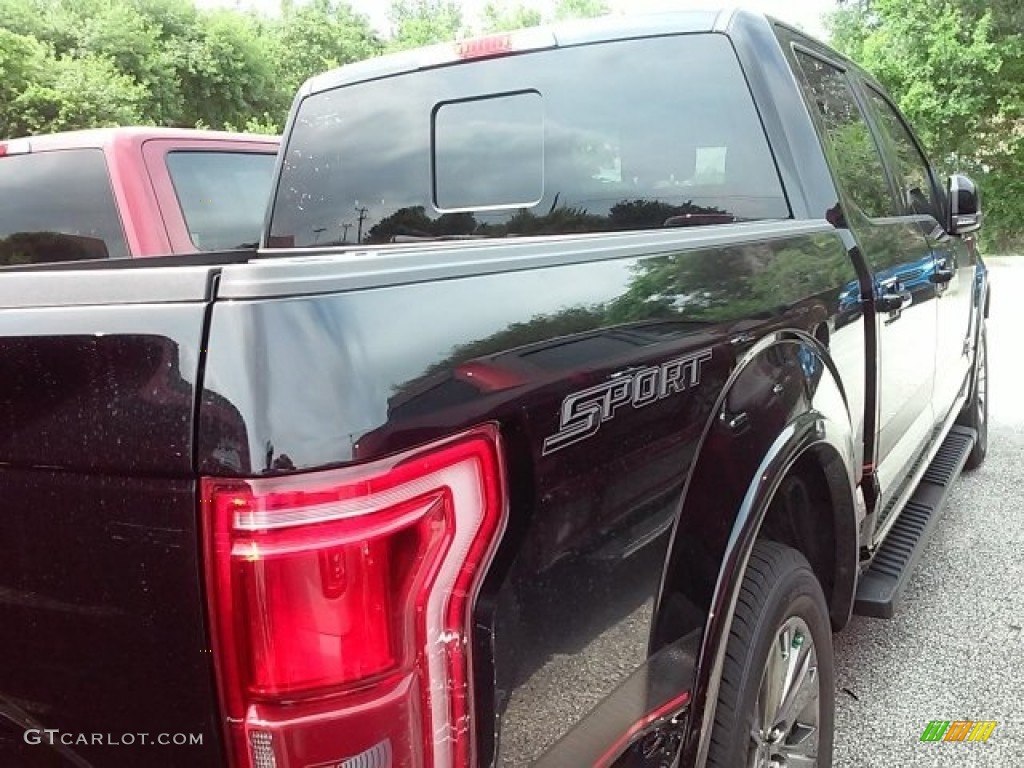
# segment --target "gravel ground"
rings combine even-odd
[[[879,768],[893,766],[976,766],[1008,768],[1024,765],[1024,565],[1024,399],[1019,392],[1024,373],[1020,332],[1024,327],[1024,258],[991,260],[993,293],[989,326],[990,384],[989,457],[980,469],[961,478],[892,620],[857,617],[836,638],[837,696],[835,765],[841,768]],[[929,720],[995,720],[999,722],[987,743],[921,743],[920,737]]]

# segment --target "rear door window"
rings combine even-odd
[[[255,152],[191,151],[169,151],[166,164],[192,242],[199,251],[224,250],[253,247],[258,244],[270,193],[276,154]]]
[[[835,165],[834,171],[845,191],[864,214],[871,218],[886,218],[900,215],[880,151],[843,71],[815,56],[799,51],[797,57],[805,79],[805,89],[810,100],[816,108],[829,142]]]
[[[100,149],[75,149],[33,153],[0,157],[0,266],[128,257],[129,253],[103,154]]]
[[[730,42],[722,35],[702,34],[620,41],[533,52],[408,73],[313,94],[302,101],[292,127],[275,201],[269,245],[280,247],[393,242],[404,238],[499,237],[663,228],[788,218],[790,212],[762,125]]]
[[[936,203],[931,171],[928,163],[902,118],[888,100],[869,85],[865,90],[877,120],[891,144],[898,163],[898,172],[902,203],[907,214],[928,215],[939,218],[939,207]]]

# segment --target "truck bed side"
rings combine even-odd
[[[202,405],[197,462],[202,474],[237,477],[292,473],[382,457],[478,424],[497,422],[508,450],[510,521],[478,608],[478,723],[498,722],[497,739],[481,726],[481,764],[522,765],[572,747],[592,708],[617,701],[639,719],[686,690],[659,690],[660,700],[636,704],[628,681],[647,669],[649,652],[704,626],[735,511],[727,502],[674,533],[690,553],[685,592],[661,595],[663,571],[687,482],[702,447],[726,445],[736,460],[713,469],[723,499],[743,492],[755,478],[749,462],[796,416],[829,392],[847,430],[857,430],[863,408],[864,331],[859,306],[840,301],[856,278],[848,254],[828,222],[803,221],[690,230],[465,245],[414,252],[284,258],[225,268],[212,314],[205,387],[238,416],[233,424],[218,407]],[[613,721],[579,755],[600,752],[632,725]],[[689,298],[668,306],[650,299],[668,294]],[[716,419],[723,409],[737,421],[723,431]],[[755,345],[781,329],[798,334]],[[680,686],[688,677],[677,664]]]
[[[209,650],[203,618],[193,464],[193,420],[209,287],[205,267],[162,270],[102,270],[5,274],[0,284],[0,659],[0,764],[24,768],[59,765],[222,765]],[[160,735],[188,734],[185,745],[156,745]]]

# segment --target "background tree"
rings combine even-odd
[[[33,37],[17,34],[5,29],[0,29],[0,137],[16,135],[29,132],[25,129],[22,114],[24,108],[21,101],[28,90],[46,76],[46,68],[52,65],[52,58],[48,56],[49,51]]]
[[[460,5],[452,0],[393,0],[389,13],[389,18],[392,24],[392,38],[387,46],[388,50],[403,50],[448,41],[455,40],[463,30],[463,19]]]
[[[1024,209],[1024,56],[1024,6],[1014,0],[863,0],[846,3],[828,19],[833,43],[878,77],[899,103],[942,175],[959,169],[976,177],[983,191],[986,219],[983,238],[998,250],[1019,246]]]
[[[589,18],[600,16],[609,13],[609,7],[606,0],[557,0],[554,14],[556,19]]]
[[[506,32],[524,28],[539,26],[543,20],[539,10],[519,3],[513,5],[509,3],[493,0],[485,5],[482,13],[483,19],[482,24],[483,32],[488,33]]]
[[[192,0],[0,0],[0,139],[25,134],[122,124],[142,124],[239,130],[266,133],[279,133],[298,87],[307,78],[339,66],[390,51],[453,40],[466,33],[460,3],[455,0],[393,0],[390,10],[392,34],[385,39],[345,0],[281,0],[280,14],[269,16],[229,9],[198,9]],[[493,0],[484,8],[483,31],[505,31],[541,23],[541,13],[519,0]],[[558,0],[555,16],[593,15],[607,10],[601,0]]]
[[[184,70],[181,74],[181,87],[186,115],[199,114],[206,124],[219,129],[227,124],[244,122],[249,116],[269,111],[279,112],[284,108],[274,81],[277,75],[273,61],[262,52],[267,40],[262,37],[260,23],[255,16],[217,10],[206,17],[189,49]]]
[[[58,59],[43,59],[45,74],[22,91],[10,106],[9,122],[13,134],[29,134],[44,131],[59,131],[137,123],[141,121],[147,96],[145,89],[128,76],[121,74],[111,60],[94,54],[78,57],[62,56]]]
[[[291,94],[310,76],[350,63],[379,55],[383,49],[383,44],[365,16],[357,13],[346,3],[335,0],[312,0],[311,2],[295,4],[290,2],[283,4],[281,18],[274,30],[275,43],[271,51],[279,79],[278,86]]]

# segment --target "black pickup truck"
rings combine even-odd
[[[318,76],[302,87],[290,115],[260,251],[29,266],[0,270],[0,762],[3,767],[466,768],[470,766],[831,766],[834,725],[832,636],[855,612],[887,617],[957,474],[986,457],[988,276],[971,234],[981,225],[978,192],[966,176],[940,180],[883,88],[848,60],[788,26],[749,12],[686,12],[538,29],[383,57]]]

